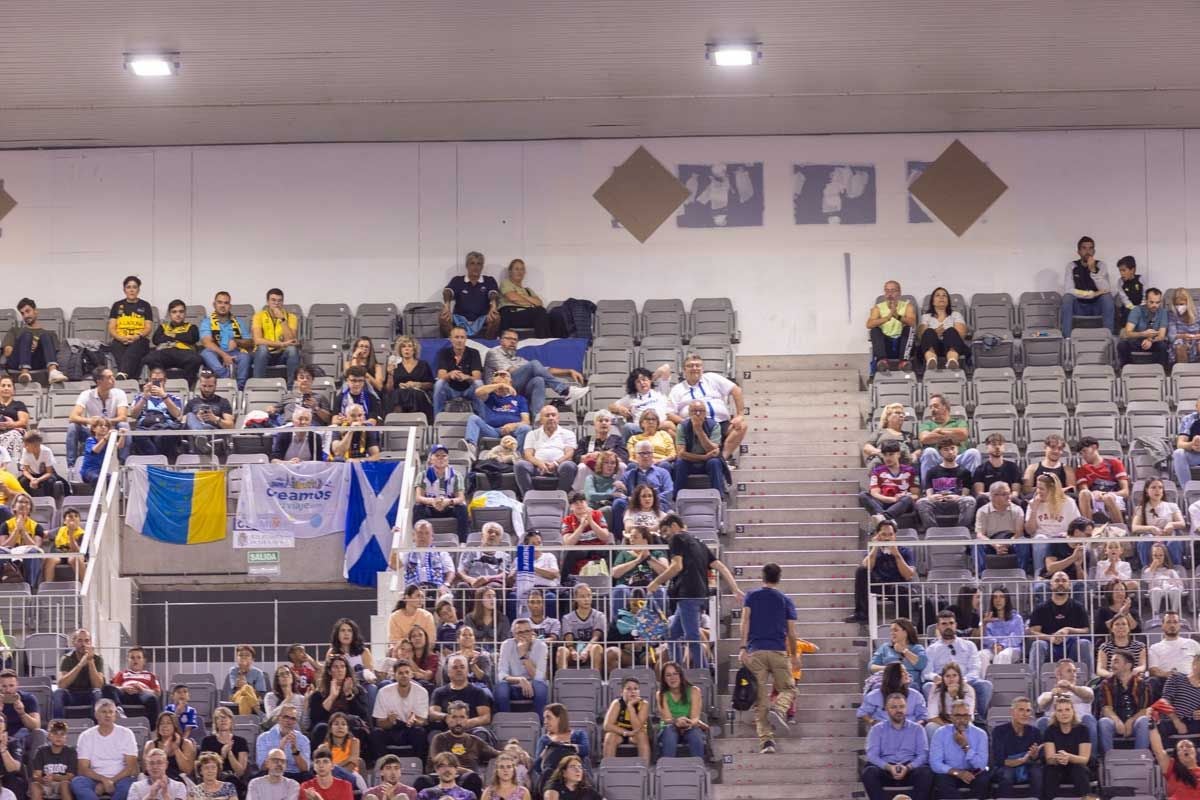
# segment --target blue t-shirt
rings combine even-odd
[[[494,392],[488,396],[484,402],[488,410],[486,422],[493,427],[499,427],[506,424],[521,422],[521,415],[529,413],[528,403],[525,398],[519,394],[502,396]]]
[[[783,652],[787,652],[787,637],[788,621],[797,619],[796,607],[791,599],[775,588],[765,586],[750,591],[745,595],[744,607],[750,610],[750,627],[747,644],[749,650],[753,652],[761,650]]]
[[[212,337],[219,348],[227,352],[231,352],[231,342],[234,337],[235,331],[233,322],[235,318],[231,316],[229,320],[218,320],[215,336],[211,316],[204,316],[197,320],[197,325],[201,338]],[[251,339],[251,329],[244,320],[238,319],[237,324],[240,334],[238,338]]]
[[[180,723],[182,728],[193,728],[198,727],[197,711],[189,705],[180,717]],[[174,714],[177,706],[173,703],[169,703],[163,709],[164,713],[170,713]]]
[[[453,313],[469,320],[477,319],[486,315],[490,308],[489,294],[494,291],[498,293],[500,287],[491,275],[481,275],[479,282],[475,284],[469,283],[464,275],[458,275],[451,279],[447,285],[454,295]]]
[[[81,456],[82,460],[81,471],[81,475],[98,474],[102,466],[102,462],[106,446],[98,452],[94,451],[97,441],[95,437],[89,436],[85,443],[84,450]]]
[[[0,707],[2,707],[6,731],[9,737],[14,736],[22,730],[24,726],[14,704],[3,703]],[[36,697],[28,692],[18,690],[18,695],[23,705],[26,714],[37,714],[39,709]]]

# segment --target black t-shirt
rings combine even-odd
[[[1053,634],[1066,627],[1085,629],[1091,629],[1087,613],[1083,606],[1071,599],[1061,605],[1055,604],[1051,598],[1047,601],[1035,607],[1028,621],[1029,627],[1040,626],[1042,634]]]
[[[232,407],[228,400],[219,395],[214,395],[210,398],[206,399],[198,393],[190,399],[186,404],[183,410],[183,414],[196,413],[203,406],[209,407],[217,416],[232,415]]]
[[[671,580],[670,593],[674,599],[703,599],[708,597],[708,576],[711,565],[716,559],[705,544],[689,534],[680,532],[671,536],[668,545],[669,560],[679,555],[682,559],[682,570]]]
[[[131,302],[123,299],[114,303],[110,310],[109,318],[116,320],[117,334],[125,336],[137,336],[143,333],[145,323],[153,319],[153,310],[149,303],[140,299]]]
[[[961,467],[945,467],[940,464],[929,469],[923,482],[923,489],[931,490],[935,493],[961,494],[963,488],[970,488],[972,484],[971,474],[965,469]]]
[[[1021,473],[1016,463],[1005,459],[999,468],[994,466],[988,460],[984,460],[980,466],[976,468],[972,476],[972,483],[982,483],[984,492],[987,492],[992,484],[997,481],[1001,481],[1010,486],[1014,484],[1020,484],[1022,479]]]
[[[549,783],[546,788],[548,790],[552,789],[558,792],[560,800],[602,800],[601,795],[593,789],[589,787],[578,786],[573,790],[568,789],[563,782],[560,780]]]
[[[77,764],[77,753],[74,747],[66,746],[58,753],[54,753],[50,745],[44,745],[38,749],[33,758],[32,767],[33,772],[40,771],[46,775],[55,776],[78,773]]]
[[[470,710],[470,715],[474,716],[478,707],[482,706],[493,707],[489,694],[475,684],[469,683],[462,689],[455,689],[451,684],[447,683],[436,689],[430,701],[431,705],[438,706],[444,713],[453,701],[461,701],[467,704]]]
[[[0,417],[16,421],[19,417],[19,412],[24,412],[28,413],[28,408],[22,401],[15,399],[7,404],[0,404]]]
[[[1048,546],[1045,552],[1047,558],[1052,558],[1057,561],[1067,558],[1075,552],[1075,548],[1070,545],[1070,540],[1060,540]],[[1088,559],[1086,549],[1083,564],[1078,564],[1065,571],[1074,580],[1086,580],[1086,575]],[[1044,562],[1038,566],[1040,576],[1047,579],[1052,578],[1052,573],[1048,571]]]
[[[1064,733],[1057,722],[1053,722],[1048,728],[1045,735],[1045,742],[1054,744],[1056,751],[1064,751],[1074,755],[1080,755],[1080,745],[1091,742],[1086,726],[1077,723],[1069,732]]]
[[[202,740],[200,748],[200,753],[210,752],[220,755],[223,746],[215,734],[210,734]],[[242,737],[234,735],[232,739],[232,746],[231,751],[234,756],[249,752],[247,740]]]
[[[452,345],[447,345],[438,352],[436,359],[437,370],[445,370],[449,371],[460,370],[469,377],[475,370],[482,374],[483,366],[479,353],[473,348],[468,346],[464,350],[461,358],[456,359]],[[471,380],[464,381],[456,380],[448,380],[449,386],[458,391],[466,390],[471,384]]]
[[[11,737],[18,733],[24,727],[16,708],[15,704],[0,703],[7,733]],[[18,690],[18,694],[27,714],[36,714],[39,710],[36,697],[30,693]]]

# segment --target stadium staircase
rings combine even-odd
[[[860,527],[867,517],[857,504],[868,399],[863,389],[867,360],[850,356],[738,356],[738,377],[750,409],[750,427],[734,482],[724,558],[745,590],[759,584],[761,564],[774,560],[783,567],[783,587],[797,605],[799,635],[820,646],[820,654],[805,656],[792,737],[777,739],[777,754],[760,755],[751,712],[731,712],[729,692],[737,664],[740,629],[732,596],[723,596],[721,688],[720,707],[726,719],[724,736],[713,740],[722,778],[714,789],[717,800],[835,800],[860,792],[855,755],[864,745],[852,710],[861,698],[861,682],[868,644],[858,626],[842,622],[853,610],[853,572],[861,556]]]

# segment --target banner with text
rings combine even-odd
[[[289,533],[298,538],[313,538],[344,531],[347,493],[346,481],[349,470],[348,463],[299,462],[295,463],[246,465],[242,467],[242,479],[237,511],[236,528],[243,531],[257,531],[269,533]]]

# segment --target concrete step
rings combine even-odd
[[[862,658],[858,660],[847,658],[847,664],[833,664],[829,666],[813,667],[805,666],[803,673],[802,683],[815,684],[839,684],[863,677]],[[827,704],[806,709],[804,713],[800,713],[798,705],[798,718],[808,723],[838,723],[843,720],[854,720],[850,706],[831,706]],[[724,681],[721,686],[732,686],[739,667],[730,667],[722,677]],[[815,699],[803,701],[811,706],[820,701],[816,699],[822,697],[822,692],[810,695],[804,695]],[[724,712],[731,709],[731,704],[718,698],[718,707]],[[752,723],[753,717],[749,714],[746,721]],[[861,700],[861,690],[857,698]]]
[[[853,381],[859,379],[857,370],[838,368],[830,369],[774,364],[756,369],[746,367],[739,358],[737,381],[741,384],[748,386],[754,384],[768,384],[784,382],[800,382],[822,380],[834,380]]]
[[[852,600],[853,594],[853,580],[844,578],[831,578],[827,575],[812,577],[793,574],[798,567],[785,569],[778,588],[787,594],[799,608],[801,602],[810,603],[803,607],[810,608],[821,607],[811,604],[812,598],[819,596],[829,604],[843,599]],[[761,577],[759,568],[749,568],[744,567],[731,567],[744,590],[757,585]],[[732,597],[725,593],[725,588],[722,582],[721,589],[723,598]],[[727,600],[723,600],[726,608],[732,608]],[[743,574],[737,575],[737,569],[741,569]],[[836,567],[840,570],[847,567]]]
[[[814,419],[792,418],[777,416],[769,417],[752,414],[748,419],[749,429],[755,431],[800,434],[808,436],[814,440],[829,439],[833,433],[851,431],[860,434],[864,429],[859,419],[848,417],[837,419]]]
[[[713,785],[713,800],[853,800],[856,792],[862,798],[862,785],[856,780],[833,783],[829,781],[837,774],[823,768],[814,770],[798,770],[790,775],[786,775],[781,782],[757,784],[723,783]]]
[[[804,389],[796,391],[782,392],[775,390],[773,386],[768,384],[763,386],[752,393],[747,392],[745,396],[746,405],[754,412],[767,408],[780,408],[807,405],[817,408],[825,408],[832,411],[845,407],[858,408],[869,403],[869,395],[866,391]]]
[[[848,651],[834,652],[822,652],[804,655],[804,672],[826,670],[834,668],[861,667],[864,651],[857,648],[853,648]],[[819,709],[836,708],[857,706],[862,698],[861,684],[852,687],[855,691],[839,692],[828,686],[821,697],[809,699],[797,705],[801,707]],[[732,645],[722,651],[726,654],[728,668],[735,672],[740,666],[736,645]],[[801,684],[807,683],[803,678]],[[720,708],[726,709],[727,705]]]
[[[730,524],[769,523],[773,522],[793,524],[797,522],[858,523],[864,522],[867,518],[866,512],[861,508],[806,507],[802,508],[752,509],[730,509],[728,513]]]
[[[733,755],[737,758],[759,754],[759,743],[756,737],[721,737],[713,740],[713,752],[718,755]],[[826,737],[821,742],[822,749],[829,753],[856,753],[865,747],[864,740],[859,737]],[[777,739],[777,754],[797,755],[812,752],[812,740],[790,736]]]
[[[788,739],[803,741],[807,739],[814,749],[818,746],[818,742],[813,740],[829,737],[849,738],[859,735],[858,722],[851,712],[838,712],[838,719],[825,722],[798,718],[798,721],[790,726],[791,734]],[[737,738],[756,738],[752,712],[737,712],[738,719],[731,725],[726,723],[726,736]]]
[[[734,474],[735,482],[742,471],[764,468],[779,469],[796,469],[798,464],[803,464],[805,468],[820,470],[855,470],[859,476],[863,471],[859,454],[836,456],[800,456],[778,453],[770,455],[748,453],[741,456],[737,469]]]
[[[845,480],[754,480],[754,470],[746,470],[738,475],[739,482],[734,485],[735,495],[742,496],[789,494],[809,495],[818,494],[843,496],[850,495],[856,499],[860,490],[858,481]],[[752,480],[740,481],[744,476],[750,476]]]
[[[831,408],[824,405],[813,406],[800,404],[794,405],[779,405],[769,406],[751,404],[750,416],[766,425],[772,420],[797,419],[824,421],[831,425],[852,423],[856,426],[860,426],[862,418],[859,404],[847,404]]]
[[[728,784],[774,782],[780,779],[787,780],[787,772],[795,779],[795,769],[826,770],[854,775],[858,757],[856,752],[832,752],[824,748],[825,740],[820,741],[820,747],[813,747],[810,740],[810,750],[790,753],[782,761],[779,757],[779,738],[776,740],[777,750],[776,754],[735,754],[731,760],[722,759],[722,782]]]
[[[730,543],[722,552],[727,554],[732,552],[794,551],[799,555],[820,551],[850,550],[856,554],[861,561],[862,553],[857,534],[846,534],[839,536],[810,536],[806,537],[788,536],[764,536],[756,537],[739,535],[731,538]]]
[[[797,623],[802,626],[801,635],[808,637],[823,634],[853,636],[858,629],[858,625],[843,623],[842,619],[850,614],[853,609],[852,595],[847,595],[845,607],[829,607],[806,608],[797,606]]]
[[[818,636],[806,635],[807,629],[800,633],[806,640],[821,648],[820,653],[810,655],[817,655],[823,653],[847,653],[863,655],[867,653],[867,643],[865,639],[859,639],[847,636]],[[735,658],[740,645],[740,636],[723,636],[719,641],[719,647],[722,652],[732,654]],[[861,686],[857,690],[861,692]]]
[[[855,459],[860,457],[861,449],[858,442],[827,442],[799,441],[790,443],[768,442],[753,442],[745,445],[747,449],[743,456],[773,456],[786,455],[799,459],[813,456]],[[822,438],[828,434],[821,434]]]
[[[817,467],[808,464],[807,460],[793,461],[788,464],[773,465],[755,463],[754,457],[746,455],[733,474],[734,482],[781,481],[798,482],[821,481],[853,482],[857,485],[864,472],[864,468],[860,463],[839,468]]]
[[[737,506],[739,510],[758,509],[783,509],[828,508],[844,509],[849,508],[860,508],[857,493],[795,493],[791,492],[751,493],[738,493]]]
[[[751,423],[743,442],[750,445],[763,443],[770,444],[838,444],[852,442],[860,446],[869,437],[869,432],[861,429],[847,428],[830,429],[819,433],[792,431],[788,430],[778,423],[765,428],[756,426]]]
[[[778,368],[800,368],[853,370],[865,375],[869,365],[869,357],[865,353],[843,354],[803,354],[771,355],[743,354],[739,353],[737,360],[739,369],[743,371]]]
[[[826,580],[853,580],[854,570],[861,562],[863,556],[859,551],[850,549],[810,553],[799,551],[752,551],[742,550],[724,551],[722,559],[730,568],[743,567],[743,573],[759,569],[766,561],[780,564],[788,578],[806,578]]]
[[[795,392],[817,393],[828,396],[841,396],[860,392],[862,384],[852,376],[838,377],[816,377],[810,380],[796,379],[792,374],[775,382],[751,380],[739,382],[743,389],[745,398],[751,399],[768,396],[780,396]]]
[[[732,539],[761,536],[792,536],[796,537],[813,536],[854,536],[859,534],[859,522],[777,522],[759,523],[731,522],[735,527],[729,532]]]

